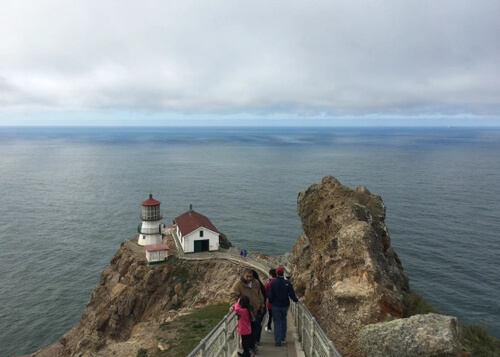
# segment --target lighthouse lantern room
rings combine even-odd
[[[161,202],[154,199],[150,192],[149,198],[142,203],[141,223],[138,228],[139,233],[138,244],[144,246],[154,244],[162,244],[162,226],[161,221],[162,217],[161,215],[160,208]]]

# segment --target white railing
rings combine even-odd
[[[291,302],[291,312],[294,318],[297,334],[303,350],[306,357],[342,357],[341,355],[335,347],[333,343],[326,335],[315,319],[302,302],[295,303]]]
[[[327,336],[303,303],[299,301],[298,303],[291,302],[291,311],[294,321],[299,341],[306,357],[342,357],[332,342]],[[225,316],[222,320],[200,343],[187,357],[231,357],[238,347],[239,341],[239,337],[236,332],[237,320],[237,316],[234,311]]]
[[[161,227],[147,228],[143,228],[145,227],[141,228],[139,233],[146,234],[161,234]]]
[[[291,302],[291,311],[296,328],[299,341],[306,357],[342,357],[332,342],[326,335],[315,319],[303,303],[299,301],[298,303]],[[236,331],[237,321],[237,314],[233,311],[225,316],[219,323],[200,343],[187,357],[231,357],[238,347],[239,343],[239,337]],[[249,264],[267,274],[267,269],[271,266],[270,262],[254,257],[242,258],[249,263],[253,261],[258,261],[258,266],[255,264]],[[237,252],[227,251],[229,255],[237,256]]]
[[[238,348],[239,338],[236,331],[237,321],[237,314],[233,311],[226,315],[219,323],[200,343],[187,357],[228,357],[232,356],[233,352]]]

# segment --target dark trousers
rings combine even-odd
[[[279,307],[273,306],[274,320],[274,330],[275,346],[281,346],[281,343],[286,339],[287,325],[287,315],[288,307]]]
[[[254,343],[253,341],[254,339],[252,334],[247,334],[249,335],[241,335],[243,352],[242,356],[249,357],[250,355],[250,348],[252,348],[254,347]]]
[[[273,314],[272,313],[272,309],[268,309],[268,321],[267,326],[269,330],[271,330]]]
[[[252,331],[252,333],[254,337],[254,343],[256,342],[260,342],[261,337],[262,325],[263,320],[265,313],[258,313],[251,325]]]

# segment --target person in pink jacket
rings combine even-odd
[[[238,352],[238,355],[242,357],[250,357],[250,350],[255,348],[253,338],[251,324],[253,320],[253,315],[250,309],[250,301],[247,295],[242,295],[237,303],[231,306],[230,310],[234,310],[238,316],[237,332],[241,337],[242,341],[243,353]]]

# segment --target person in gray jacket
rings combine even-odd
[[[279,347],[286,338],[287,324],[287,313],[290,303],[290,299],[296,303],[298,299],[293,288],[292,283],[288,280],[284,279],[284,270],[283,266],[278,266],[276,269],[277,278],[273,280],[269,286],[269,292],[268,297],[272,307],[274,323],[274,332],[275,346]]]

